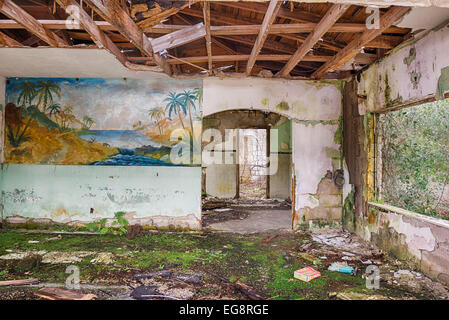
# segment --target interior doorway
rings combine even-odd
[[[267,130],[265,129],[238,129],[238,148],[237,148],[239,164],[239,179],[238,198],[243,199],[264,199],[269,197],[269,192],[267,188],[268,177],[266,173],[268,164],[267,157]]]
[[[202,214],[202,221],[203,227],[224,231],[244,233],[262,232],[275,229],[291,230],[292,156],[291,120],[279,114],[254,110],[230,110],[209,115],[203,118],[203,174],[202,185],[203,191]],[[211,150],[214,150],[213,155],[215,162],[211,162]]]

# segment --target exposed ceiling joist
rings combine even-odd
[[[172,71],[165,59],[158,54],[155,55],[150,41],[135,23],[124,9],[120,5],[117,1],[111,0],[85,0],[101,17],[112,25],[128,40],[133,44],[144,54],[153,58],[157,65],[161,67],[164,72],[171,75]]]
[[[64,47],[69,45],[63,40],[59,37],[53,32],[47,29],[41,24],[32,16],[20,7],[10,0],[0,0],[0,12],[12,19],[23,26],[26,30],[33,34],[49,45],[53,47]]]
[[[281,1],[275,0],[271,0],[268,7],[263,20],[258,36],[254,44],[250,57],[249,57],[246,69],[246,75],[250,75],[258,54],[259,54],[268,35],[268,31],[270,27],[273,23],[276,18],[278,12],[282,3]]]
[[[290,72],[304,57],[330,28],[346,11],[351,5],[346,5],[336,4],[329,8],[328,10],[316,27],[313,32],[310,33],[304,42],[297,50],[283,68],[279,71],[278,76],[287,76]]]
[[[369,29],[353,40],[343,49],[333,57],[333,58],[318,69],[312,74],[312,78],[319,78],[326,74],[327,72],[336,70],[337,68],[346,63],[358,54],[364,46],[381,34],[384,30],[407,13],[411,9],[407,7],[403,7],[393,6],[384,14],[380,18],[379,29]]]
[[[90,36],[95,43],[99,48],[105,48],[115,56],[122,64],[126,66],[127,58],[120,50],[116,45],[97,25],[80,5],[76,1],[72,0],[55,0],[62,8],[66,10],[69,6],[76,7],[78,11],[78,21],[77,21]]]
[[[0,33],[0,47],[22,47],[23,45],[19,42],[5,34],[1,32]]]
[[[213,72],[212,71],[212,47],[211,32],[210,11],[210,4],[209,2],[205,2],[203,8],[204,21],[206,33],[205,39],[206,41],[206,48],[208,59],[208,65],[209,73]]]

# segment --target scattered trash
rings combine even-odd
[[[41,241],[33,240],[29,240],[28,243],[32,244],[36,244],[40,242]]]
[[[130,296],[135,299],[138,300],[148,300],[157,297],[161,297],[161,293],[157,290],[158,288],[157,286],[151,285],[147,286],[143,285],[136,287],[131,293]]]
[[[93,294],[86,294],[79,292],[64,289],[52,287],[48,287],[37,290],[34,294],[39,297],[50,300],[91,300],[97,298],[97,296]]]
[[[214,209],[214,212],[223,212],[230,211],[233,209],[229,208],[222,208],[220,209]]]
[[[309,262],[309,263],[316,264],[321,264],[321,260],[320,259],[313,256],[307,253],[299,253],[300,257],[305,260]]]
[[[7,286],[24,285],[35,284],[39,282],[39,279],[35,278],[31,279],[28,279],[14,280],[0,281],[0,286]]]
[[[91,263],[98,264],[96,263],[105,264],[110,264],[114,262],[114,256],[112,253],[106,252],[99,252],[96,257],[91,260]]]
[[[62,235],[60,234],[56,235],[58,236],[47,238],[46,241],[51,241],[58,240],[62,239]]]
[[[262,240],[263,243],[267,243],[269,242],[278,236],[279,235],[270,235],[268,236]]]
[[[305,267],[305,268],[298,270],[297,269],[294,273],[294,278],[307,282],[311,281],[313,279],[317,278],[321,276],[321,272],[317,271],[310,267]]]

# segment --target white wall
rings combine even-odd
[[[381,61],[370,66],[362,75],[358,90],[359,94],[368,96],[366,100],[360,100],[359,109],[360,113],[363,114],[399,104],[434,96],[438,92],[438,88],[441,84],[449,91],[449,59],[447,58],[449,46],[449,28],[446,26],[440,29],[431,31],[419,40],[404,47],[394,52]],[[416,52],[416,57],[411,56],[411,50]],[[415,76],[417,81],[412,78]]]
[[[339,88],[340,82],[316,82],[295,80],[250,78],[246,79],[228,79],[206,78],[203,82],[204,97],[203,104],[204,116],[223,111],[239,109],[251,109],[277,113],[292,119],[293,155],[292,153],[293,171],[296,176],[296,209],[320,207],[324,198],[317,196],[316,201],[310,201],[318,191],[318,187],[328,170],[333,171],[337,169],[335,158],[340,156],[339,151],[340,146],[334,140],[342,107],[342,96]],[[338,220],[341,215],[341,201],[338,203],[332,202],[332,208],[326,203],[328,211],[332,211],[332,220]]]

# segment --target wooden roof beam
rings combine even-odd
[[[49,45],[53,47],[65,47],[69,45],[63,40],[59,37],[53,32],[47,29],[41,24],[32,16],[20,7],[10,0],[0,0],[0,12],[12,19],[21,25],[28,31],[36,36]]]
[[[312,78],[320,78],[330,71],[334,71],[349,61],[359,53],[366,44],[373,40],[396,21],[405,15],[410,9],[409,7],[404,7],[392,6],[387,12],[380,17],[379,29],[369,29],[353,40],[330,60],[318,69],[312,74]]]
[[[261,26],[260,31],[254,45],[247,64],[246,69],[246,75],[250,75],[252,69],[257,58],[257,56],[260,52],[266,39],[268,35],[268,31],[270,27],[273,23],[276,18],[277,13],[281,7],[282,1],[275,0],[271,0],[269,4],[266,12]]]
[[[154,59],[157,65],[161,67],[163,71],[169,75],[171,75],[172,71],[165,58],[164,58],[157,53],[155,55],[153,49],[151,42],[138,26],[135,23],[125,10],[123,9],[117,1],[111,0],[85,0],[101,17],[112,25],[128,40],[133,44],[144,54]]]
[[[204,22],[206,34],[205,38],[206,42],[206,49],[208,57],[208,65],[209,73],[213,72],[212,71],[212,50],[211,29],[210,8],[210,4],[207,0],[204,4],[203,8]]]
[[[330,28],[346,11],[350,6],[346,4],[342,5],[340,4],[336,4],[331,7],[328,10],[316,27],[313,32],[310,33],[304,42],[297,50],[292,56],[289,60],[279,72],[278,76],[286,77],[290,72],[304,57]]]
[[[97,25],[80,5],[76,1],[72,0],[56,0],[57,3],[64,9],[70,6],[78,7],[79,17],[79,23],[99,48],[105,48],[115,56],[122,64],[126,66],[127,59],[126,57],[117,46]]]
[[[0,33],[0,47],[23,47],[23,45],[19,42],[5,34],[1,32]]]

